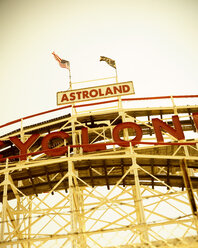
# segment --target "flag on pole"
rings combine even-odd
[[[100,61],[104,61],[111,66],[116,69],[116,65],[114,60],[111,59],[104,56],[100,56]]]
[[[62,59],[57,55],[56,56],[55,52],[52,52],[52,53],[54,57],[58,62],[61,68],[65,68],[69,70],[70,70],[70,65],[69,61]]]
[[[69,70],[69,86],[71,90],[72,87],[71,78],[70,63],[69,61],[62,59],[56,54],[54,53],[56,52],[52,52],[52,53],[54,57],[58,62],[61,68],[65,68]]]

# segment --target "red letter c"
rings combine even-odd
[[[62,131],[57,131],[59,132],[54,132],[47,135],[43,138],[42,143],[42,150],[48,150],[49,148],[49,143],[51,139],[58,138],[66,139],[70,136],[68,134]],[[45,151],[46,155],[51,156],[60,156],[64,155],[67,150],[67,147],[61,147],[61,148],[57,150],[55,149],[56,150],[51,149],[50,151]]]

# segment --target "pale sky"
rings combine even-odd
[[[71,0],[0,0],[0,21],[1,25],[0,46],[1,57],[0,62],[1,71],[0,76],[0,84],[1,88],[0,95],[0,125],[18,118],[58,107],[56,103],[56,92],[66,90],[68,86],[68,71],[59,67],[51,54],[53,50],[62,58],[70,61],[72,78],[72,82],[115,76],[115,70],[104,62],[99,62],[100,56],[105,56],[116,60],[119,82],[134,81],[135,95],[132,97],[173,95],[198,94],[197,88],[198,76],[197,68],[198,64],[198,0],[192,0]],[[85,86],[89,86],[88,82]]]
[[[72,82],[115,76],[115,70],[104,62],[100,62],[100,56],[105,56],[114,59],[116,62],[119,82],[134,81],[135,94],[131,97],[136,97],[197,94],[198,72],[198,0],[0,0],[0,23],[1,27],[0,40],[0,125],[25,116],[56,108],[56,92],[68,89],[68,70],[60,68],[51,53],[54,51],[62,58],[70,61],[72,78]],[[89,87],[89,82],[84,86]]]

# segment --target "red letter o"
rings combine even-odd
[[[113,137],[114,141],[118,143],[121,142],[123,143],[118,145],[125,147],[129,147],[130,146],[129,142],[132,141],[136,142],[140,142],[142,138],[142,130],[140,126],[135,123],[129,122],[124,122],[126,123],[121,123],[114,127],[113,132]],[[133,139],[129,141],[125,141],[121,139],[119,134],[122,129],[124,129],[125,128],[130,128],[135,130],[136,132],[136,137]],[[136,144],[131,144],[134,145]]]
[[[90,96],[93,97],[97,97],[98,95],[98,91],[95,89],[94,89],[90,91]]]

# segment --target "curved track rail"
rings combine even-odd
[[[198,95],[189,96],[172,96],[116,99],[109,101],[74,105],[70,105],[29,116],[1,125],[1,129],[12,125],[21,124],[20,128],[3,134],[0,139],[4,143],[1,147],[0,170],[0,200],[7,210],[2,209],[2,226],[0,247],[19,244],[23,247],[28,247],[35,242],[40,242],[38,247],[43,247],[50,240],[64,239],[61,247],[71,247],[63,244],[71,241],[73,247],[104,247],[109,245],[100,245],[94,237],[102,233],[125,232],[137,237],[137,243],[141,242],[141,248],[150,244],[152,248],[160,242],[149,241],[158,233],[153,234],[155,226],[176,224],[186,228],[185,233],[192,229],[192,235],[195,235],[198,226],[196,197],[194,197],[193,191],[198,188],[198,141],[196,137],[196,124],[193,120],[193,113],[198,113],[198,106],[194,104],[183,106],[174,104],[176,99],[197,99]],[[59,208],[60,203],[66,201],[64,206],[67,210],[66,215],[70,215],[70,220],[54,234],[41,236],[41,232],[33,235],[24,224],[28,217],[32,227],[37,221],[31,220],[33,214],[44,214],[37,216],[38,220],[43,217],[52,210],[57,214],[63,206]],[[114,127],[124,122],[130,122],[135,123],[141,128],[143,136],[142,140],[137,142],[131,141],[129,147],[122,146],[122,142],[114,142],[112,134]],[[155,131],[152,125],[152,119],[157,118],[174,128],[172,116],[178,114],[186,140],[179,141],[165,131],[163,134],[165,142],[158,142],[155,135]],[[184,214],[184,210],[180,211],[181,216],[174,219],[167,217],[162,213],[155,212],[157,205],[170,200],[169,206],[174,207],[171,201],[175,200],[191,208],[191,214]],[[28,149],[26,154],[20,154],[19,149],[12,142],[10,137],[17,137],[24,143],[34,134],[39,134],[38,140]],[[62,116],[34,124],[24,126],[24,121],[40,116],[44,116],[67,108],[69,112]],[[121,215],[111,223],[107,219],[102,219],[104,214],[99,217],[92,217],[92,211],[101,211],[101,206],[114,210],[114,206],[119,209],[114,212]],[[171,106],[164,106],[142,107],[134,104],[133,108],[129,108],[127,103],[131,102],[135,103],[140,101],[151,104],[152,100],[171,100]],[[70,136],[64,140],[58,137],[51,139],[47,150],[42,150],[42,141],[48,134],[62,131]],[[66,192],[64,197],[52,207],[45,202],[48,196],[56,194],[63,196],[62,189]],[[130,140],[137,134],[132,128],[119,133],[122,140]],[[148,203],[145,207],[142,201],[158,197],[159,201],[151,211]],[[66,154],[59,156],[51,156],[47,155],[49,151],[62,149],[67,146]],[[101,227],[92,225],[86,230],[84,218],[96,222],[101,221]],[[87,128],[88,141],[86,145],[82,140],[82,128]],[[155,215],[164,222],[155,223],[149,222],[150,215]],[[27,208],[33,203],[32,199],[41,199],[29,213]],[[120,209],[122,205],[126,207],[129,206],[135,209],[129,215],[125,209]],[[9,208],[9,201],[16,199],[18,207]],[[4,223],[9,223],[8,227],[14,230],[12,236],[6,231]],[[128,247],[133,243],[129,237],[122,247]],[[114,190],[118,190],[117,196],[107,198]],[[186,193],[185,201],[176,197]],[[95,147],[92,151],[84,151],[85,147]],[[159,193],[159,188],[167,190],[167,194]],[[96,189],[109,190],[103,195]],[[48,205],[48,209],[41,210],[41,204]],[[97,149],[101,144],[106,145],[106,149]],[[89,197],[93,197],[95,201],[85,202]],[[117,220],[122,220],[129,224],[122,224]],[[65,230],[67,234],[62,236],[61,230]],[[88,210],[83,210],[83,201]],[[24,218],[19,219],[24,210]],[[86,193],[82,200],[82,191]],[[148,217],[144,213],[145,208],[148,213]],[[131,196],[134,202],[131,206]],[[124,193],[129,194],[125,199]],[[183,190],[178,192],[175,188]],[[176,241],[172,240],[170,246]],[[24,155],[28,158],[23,160]],[[144,192],[149,192],[146,196]],[[119,195],[124,197],[119,199]],[[67,225],[72,227],[67,229]]]

